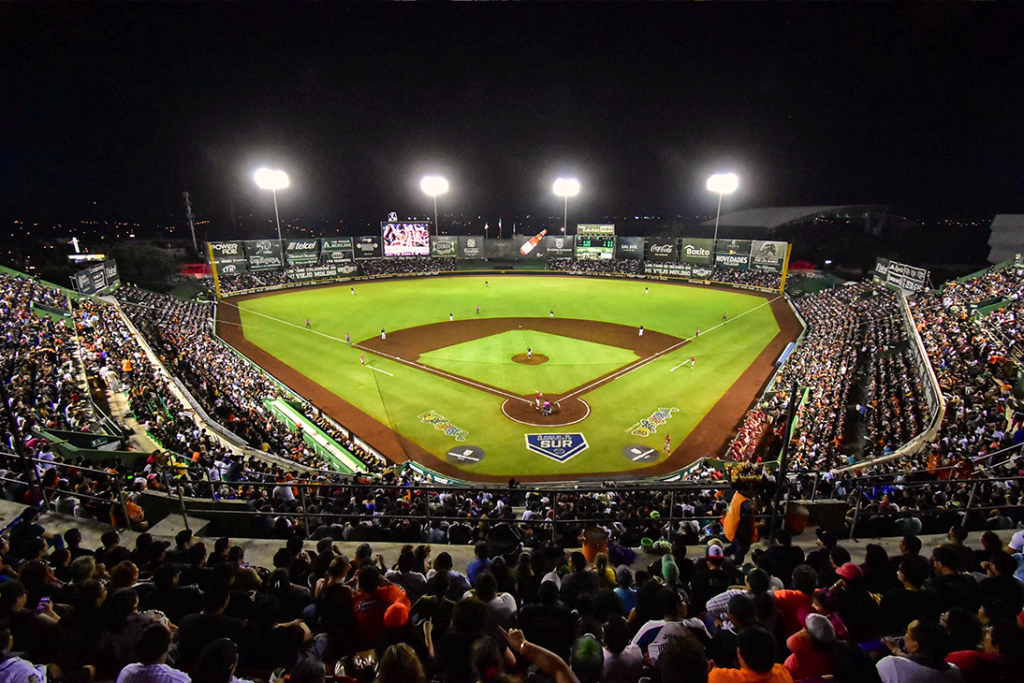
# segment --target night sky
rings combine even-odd
[[[551,193],[551,183],[560,173],[578,176],[584,191],[571,205],[571,220],[621,214],[713,214],[715,198],[703,188],[707,174],[726,169],[740,174],[741,188],[724,210],[764,206],[880,202],[912,218],[990,218],[994,213],[1024,211],[1024,7],[987,3],[919,5],[707,3],[686,4],[410,3],[390,4],[0,4],[0,218],[160,220],[181,212],[181,191],[190,190],[198,216],[230,228],[229,208],[266,215],[271,199],[254,186],[250,174],[260,165],[278,166],[291,174],[293,187],[279,194],[283,218],[328,222],[383,219],[391,209],[404,216],[432,211],[417,182],[428,171],[446,175],[453,190],[441,199],[442,212],[560,215],[562,202]]]

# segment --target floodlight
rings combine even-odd
[[[287,175],[284,171],[276,170],[276,171],[265,168],[260,168],[255,175],[255,180],[258,186],[263,189],[275,191],[289,187],[289,179]]]
[[[580,183],[575,179],[559,178],[554,183],[553,190],[556,195],[563,197],[577,196],[580,191]]]
[[[738,177],[731,172],[726,174],[715,174],[710,177],[707,182],[707,188],[709,191],[716,192],[720,194],[730,194],[738,188]]]

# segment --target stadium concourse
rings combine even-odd
[[[971,314],[973,305],[995,296],[1006,300],[1001,320],[1013,320],[1023,284],[1019,270],[994,271],[908,302],[943,393],[947,418],[932,443],[913,455],[887,458],[932,420],[899,317],[899,296],[866,282],[804,296],[795,302],[809,329],[776,385],[808,390],[791,452],[792,495],[825,496],[849,514],[852,533],[903,536],[898,555],[873,546],[857,564],[833,531],[819,530],[819,549],[807,554],[779,530],[773,547],[755,546],[755,514],[768,512],[777,477],[765,469],[737,479],[735,497],[721,468],[702,467],[688,475],[697,485],[553,490],[429,487],[421,476],[379,461],[324,421],[319,425],[363,460],[368,472],[355,478],[332,474],[303,441],[270,415],[262,400],[287,394],[220,344],[210,331],[211,306],[126,287],[117,294],[121,306],[70,297],[49,285],[0,274],[3,385],[11,418],[3,426],[5,499],[29,505],[0,549],[3,558],[0,643],[24,653],[10,665],[57,664],[64,679],[132,680],[155,666],[166,679],[231,680],[210,664],[236,661],[238,676],[266,679],[281,666],[297,680],[322,680],[326,672],[369,681],[363,662],[380,658],[379,680],[480,681],[534,667],[539,677],[562,681],[816,680],[830,673],[838,680],[1020,680],[1024,597],[1021,516],[1021,414],[1014,394],[1016,337]],[[35,519],[40,508],[137,531],[146,528],[145,503],[154,496],[182,501],[235,501],[251,514],[246,536],[276,538],[281,545],[266,570],[246,566],[244,550],[181,535],[173,548],[140,533],[131,549],[108,533],[91,556],[71,532],[63,544]],[[128,396],[134,416],[166,450],[106,460],[99,470],[44,435],[108,432],[84,381]],[[254,449],[229,448],[209,431],[164,372],[168,369],[212,418]],[[774,395],[752,410],[769,433],[780,429],[785,396]],[[455,566],[437,545],[476,543],[473,561]],[[374,558],[369,542],[410,543],[395,556]],[[921,547],[919,533],[948,531],[948,542]],[[857,473],[828,471],[854,458]],[[325,538],[359,545],[347,555]],[[845,410],[855,395],[863,398],[864,412]],[[133,325],[160,359],[155,363],[133,331]],[[586,554],[564,552],[584,538]],[[906,634],[905,644],[877,638]],[[634,548],[645,549],[636,574]],[[854,436],[862,447],[847,454]]]

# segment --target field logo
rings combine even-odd
[[[585,450],[589,447],[585,437],[582,433],[558,433],[554,434],[529,434],[525,435],[527,449],[560,462],[564,462]]]
[[[647,418],[643,419],[626,430],[630,434],[640,437],[645,437],[658,432],[658,427],[666,423],[666,421],[672,417],[673,413],[678,412],[678,408],[672,407],[670,408],[660,408]]]
[[[445,417],[433,411],[429,411],[418,416],[422,423],[433,425],[436,430],[443,431],[446,435],[453,436],[455,440],[461,442],[465,440],[469,434],[466,430],[461,429],[454,425]]]

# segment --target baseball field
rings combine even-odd
[[[223,338],[397,463],[409,458],[451,476],[480,481],[633,477],[667,473],[703,456],[718,455],[772,372],[774,361],[801,328],[787,303],[777,295],[661,282],[558,276],[495,275],[378,280],[225,299],[218,307],[218,330]]]

